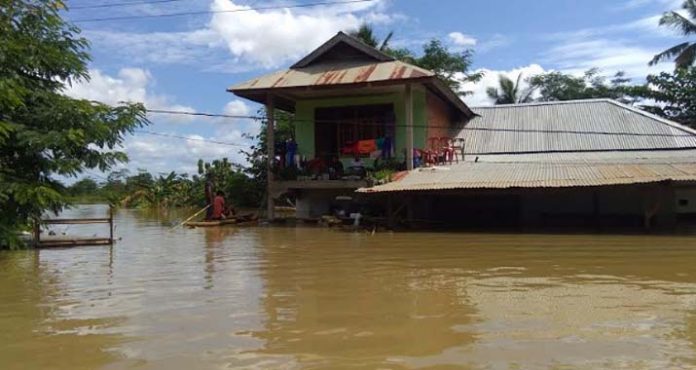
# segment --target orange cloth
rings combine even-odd
[[[369,154],[377,150],[378,150],[376,141],[375,139],[371,139],[369,140],[362,140],[358,141],[357,146],[357,152],[360,154]]]
[[[225,208],[225,201],[223,197],[219,195],[215,197],[213,204],[213,209],[212,218],[215,219],[221,219]]]

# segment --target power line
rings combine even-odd
[[[331,1],[311,3],[291,5],[281,6],[272,6],[227,10],[221,10],[215,11],[211,10],[203,11],[196,11],[148,15],[119,16],[115,17],[94,18],[80,19],[72,21],[75,23],[100,22],[105,21],[128,20],[151,18],[174,17],[181,16],[210,14],[231,13],[246,12],[250,11],[280,9],[301,8],[329,5],[334,5],[360,3],[377,1],[375,0],[348,0],[344,1]]]
[[[197,141],[215,144],[220,145],[232,146],[237,147],[242,147],[246,148],[250,146],[250,143],[249,145],[233,143],[219,141],[206,139],[202,138],[195,138],[178,135],[173,134],[169,134],[157,132],[140,130],[134,132],[144,134],[155,136],[174,138],[179,139],[193,141]]]
[[[388,127],[401,128],[407,127],[420,128],[427,128],[458,129],[464,131],[510,132],[554,134],[589,135],[616,136],[649,137],[694,137],[694,135],[688,133],[682,134],[626,132],[596,131],[563,130],[501,128],[475,127],[458,127],[415,124],[410,126],[403,124],[389,124]],[[212,118],[225,118],[242,119],[267,120],[267,116],[233,115],[183,111],[159,110],[149,110],[148,108],[147,112],[154,113],[175,115],[198,116]],[[319,120],[290,118],[289,121],[294,122],[343,123],[347,123],[347,121],[342,119],[325,119]],[[359,125],[366,126],[384,126],[384,123],[380,123],[360,122]]]
[[[136,1],[117,3],[112,3],[92,5],[77,6],[73,7],[67,7],[71,10],[93,9],[100,8],[123,7],[129,6],[140,5],[156,4],[176,2],[183,1],[187,0],[156,0],[148,1],[142,0],[144,1]]]

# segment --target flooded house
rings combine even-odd
[[[299,161],[316,169],[315,176],[281,177],[276,169],[269,168],[269,199],[290,192],[297,198],[297,216],[303,218],[318,217],[329,212],[333,200],[342,195],[359,196],[384,210],[389,224],[423,222],[431,225],[476,227],[481,226],[618,226],[671,228],[680,220],[696,215],[696,136],[695,130],[612,100],[605,99],[538,103],[470,108],[432,72],[397,60],[341,32],[286,70],[259,77],[229,88],[234,94],[265,105],[269,116],[277,109],[294,113],[295,137],[283,154],[270,147],[268,155],[295,167]],[[340,161],[343,168],[348,168],[357,156],[367,169],[389,163],[402,164],[401,172],[392,176],[390,182],[374,186],[360,176],[331,176],[330,163]],[[272,143],[274,122],[270,118],[267,133]],[[273,217],[273,201],[269,205],[269,217]]]

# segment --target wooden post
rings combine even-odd
[[[34,242],[34,247],[39,247],[40,245],[40,219],[35,219],[34,222]]]
[[[408,82],[405,86],[405,103],[406,135],[406,164],[407,170],[412,170],[414,166],[413,161],[413,140],[414,142],[413,133],[413,97],[412,84]]]
[[[109,236],[110,244],[113,244],[114,242],[114,234],[113,215],[113,207],[111,206],[109,206],[109,224],[110,232]]]
[[[393,197],[390,193],[387,196],[387,228],[391,230],[393,230],[395,226],[394,207],[393,201]]]
[[[274,213],[273,186],[274,179],[273,168],[273,164],[275,156],[275,150],[274,146],[275,142],[274,137],[274,98],[270,93],[267,97],[266,105],[267,125],[267,155],[268,159],[267,168],[267,219],[272,221],[274,218]]]

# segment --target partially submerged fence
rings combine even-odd
[[[38,220],[34,225],[34,245],[39,248],[54,247],[94,246],[99,245],[112,245],[114,241],[114,233],[113,210],[111,207],[107,218],[84,218],[46,219]],[[108,224],[109,230],[109,237],[81,237],[59,236],[51,236],[42,240],[41,233],[41,225],[85,225],[87,224]]]

